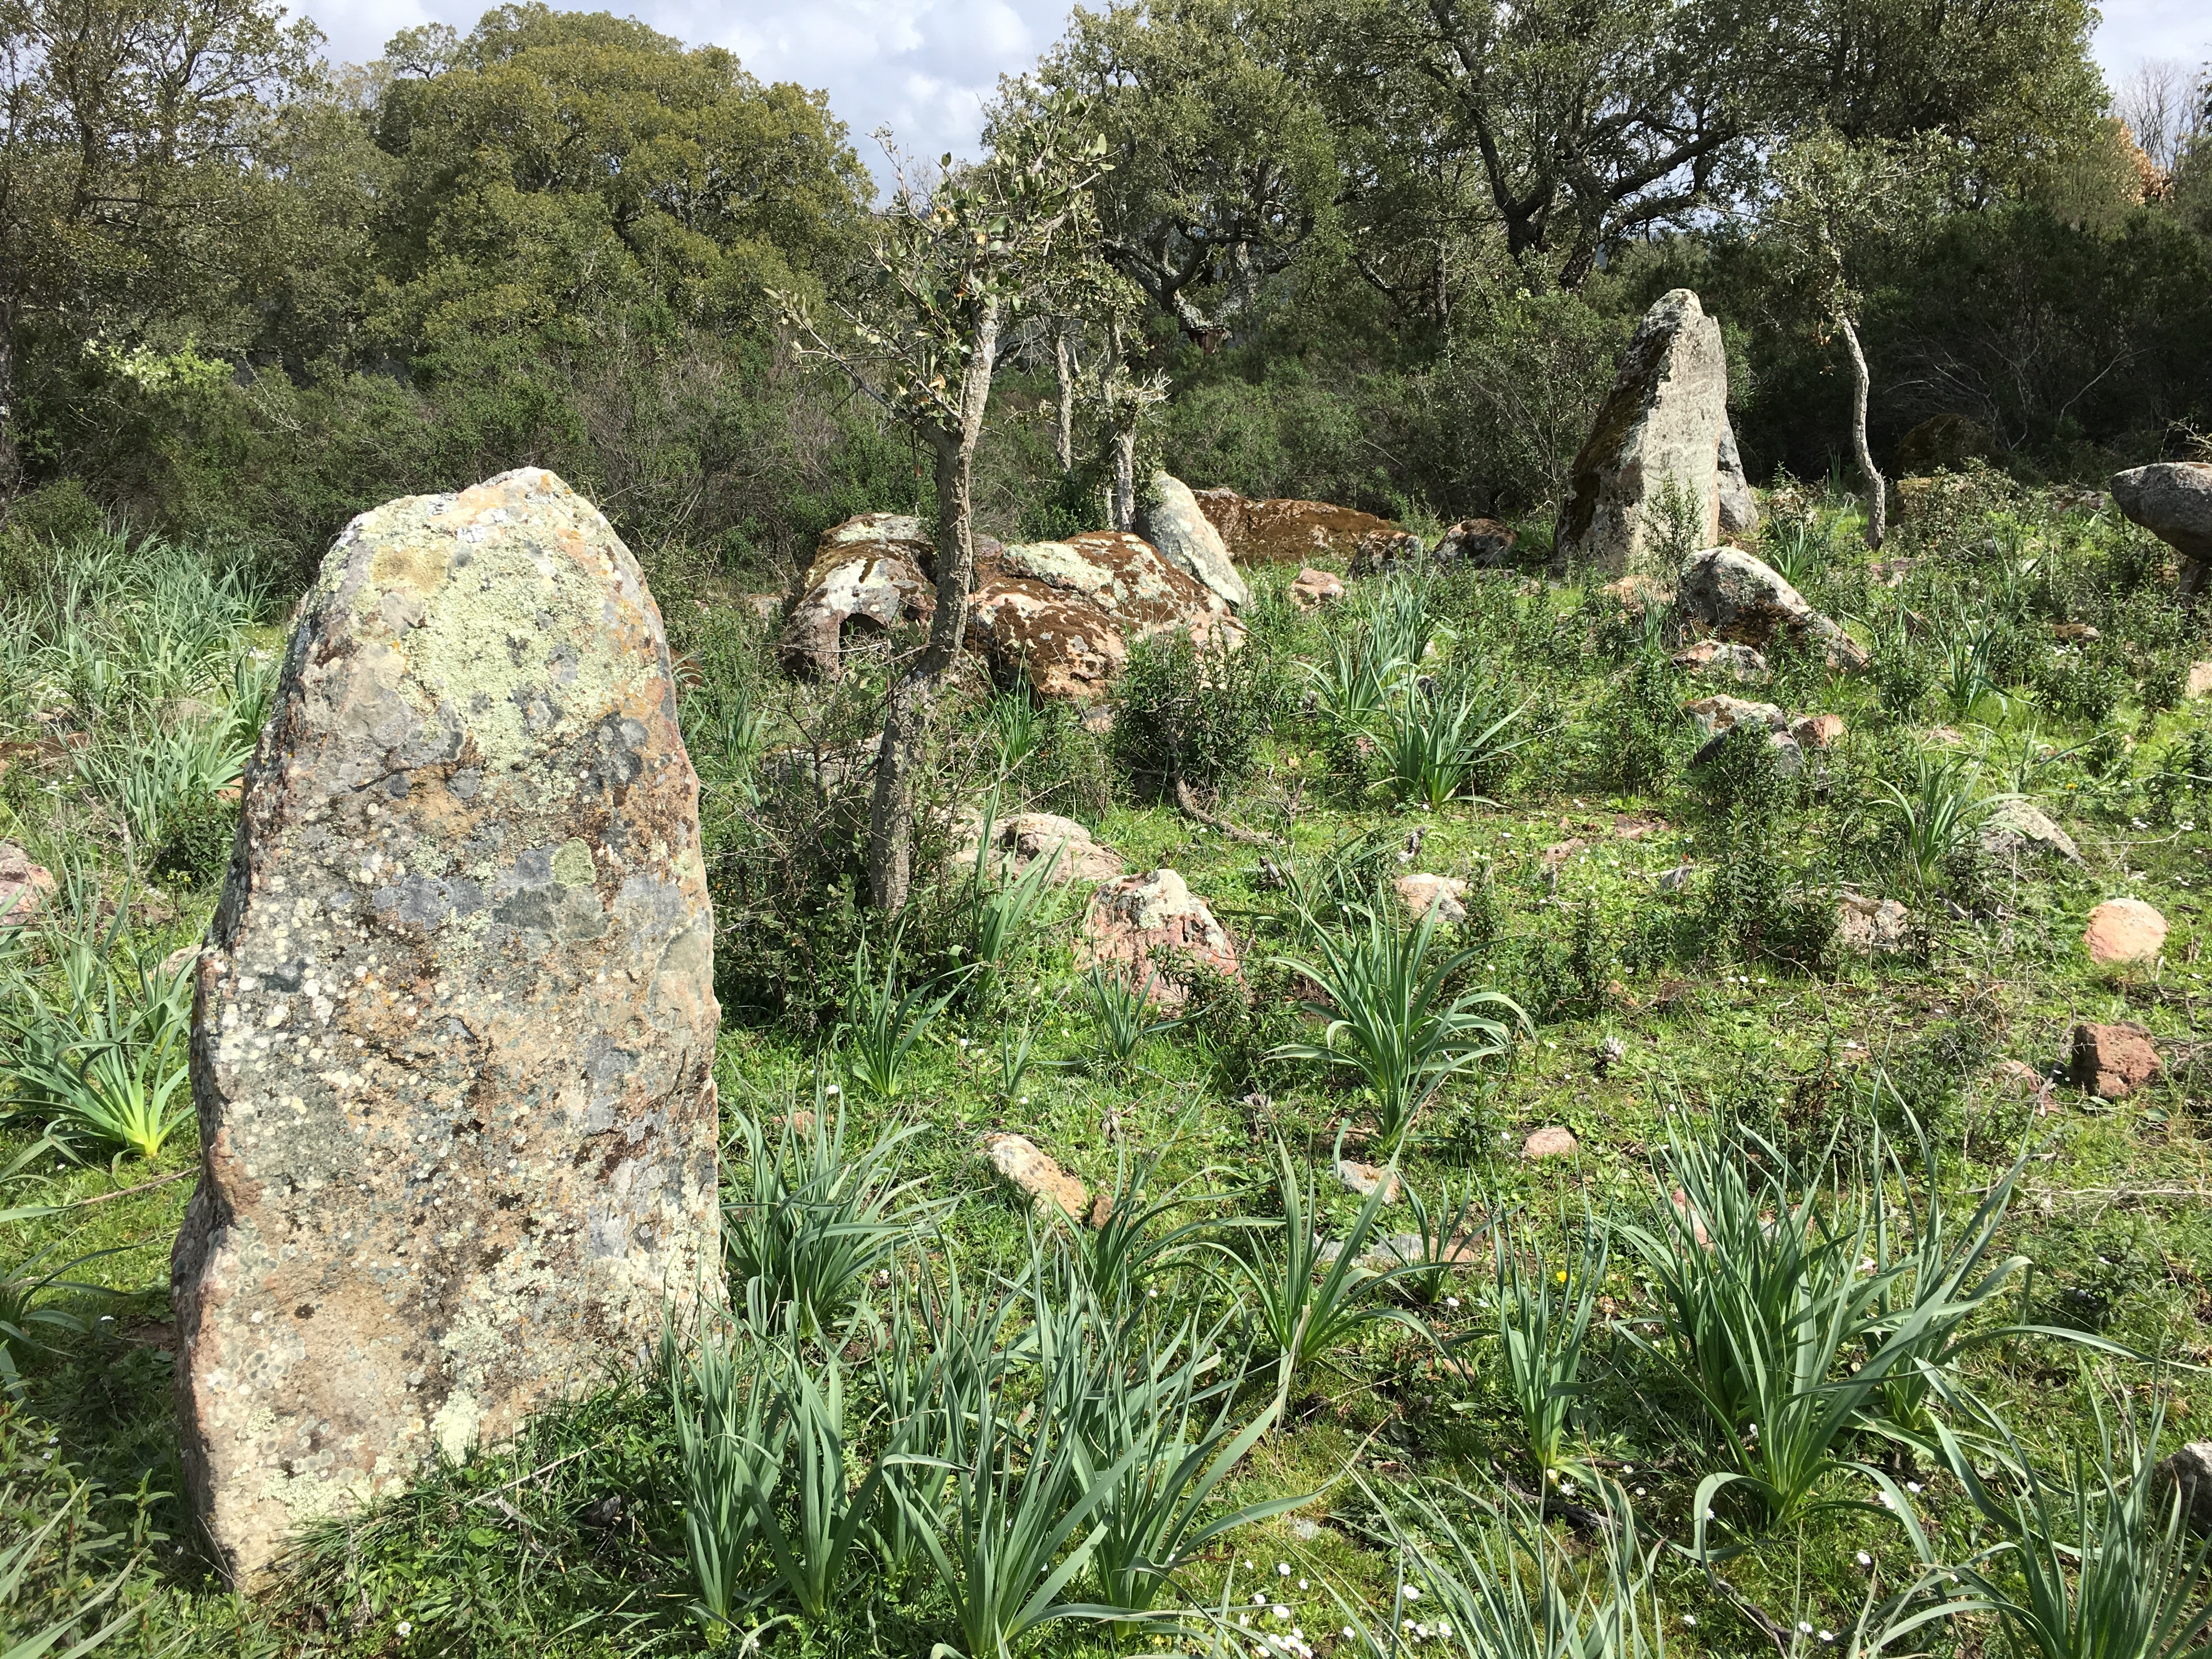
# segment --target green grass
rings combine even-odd
[[[190,1540],[171,1413],[166,1263],[198,1152],[189,1121],[144,1159],[46,1139],[54,1100],[27,1088],[0,1135],[0,1269],[59,1275],[9,1348],[17,1375],[0,1401],[0,1551],[39,1538],[0,1613],[0,1652],[59,1623],[120,1653],[576,1655],[732,1651],[757,1624],[769,1654],[1148,1653],[1291,1632],[1318,1653],[1583,1651],[1755,1654],[1804,1659],[1912,1615],[1889,1604],[1909,1588],[1978,1604],[1909,1641],[2072,1655],[2039,1632],[2092,1607],[2132,1656],[2203,1605],[2186,1553],[2139,1504],[2128,1426],[2204,1437],[2202,1385],[2109,1351],[2212,1361],[2211,1051],[2203,1043],[2212,810],[2205,703],[2146,714],[2130,630],[2156,594],[2126,588],[2128,532],[2106,521],[1996,508],[1899,544],[1917,562],[1903,591],[1875,586],[1847,526],[1825,517],[1799,565],[1807,595],[1876,647],[1876,672],[1845,682],[1778,653],[1775,702],[1844,716],[1847,737],[1763,804],[1758,839],[1680,772],[1690,745],[1652,697],[1640,626],[1593,591],[1470,574],[1389,587],[1271,641],[1298,661],[1346,665],[1342,698],[1385,706],[1409,649],[1491,663],[1527,708],[1491,802],[1370,789],[1385,766],[1323,717],[1281,717],[1215,808],[1290,845],[1240,846],[1127,789],[1091,826],[1135,869],[1174,865],[1238,937],[1255,1003],[1202,991],[1176,1018],[1100,1007],[1068,949],[1080,904],[1019,895],[987,913],[968,900],[870,941],[863,994],[852,937],[834,940],[846,1031],[730,1019],[717,1061],[732,1137],[725,1198],[760,1224],[744,1273],[830,1334],[770,1363],[734,1344],[715,1472],[698,1377],[641,1377],[536,1419],[522,1436],[311,1537],[279,1592],[250,1603],[223,1591]],[[200,935],[213,879],[153,878],[139,830],[57,731],[118,756],[165,714],[247,703],[271,616],[168,551],[157,585],[108,554],[78,561],[80,598],[10,601],[9,660],[43,666],[0,698],[0,739],[40,744],[0,777],[0,830],[64,878],[63,927],[15,936],[9,962],[55,1007],[70,996],[67,942],[124,913],[134,960],[149,968]],[[1434,932],[1431,1008],[1494,988],[1534,1023],[1480,1066],[1423,1068],[1420,1042],[1376,1043],[1379,1071],[1296,1056],[1359,1009],[1355,979],[1322,988],[1314,925],[1349,951],[1378,877],[1410,869],[1468,879],[1468,922]],[[1740,1165],[1741,1256],[1794,1254],[1771,1304],[1737,1322],[1751,1380],[1684,1363],[1651,1256],[1626,1229],[1662,1232],[1691,1145],[1768,1148]],[[744,621],[678,608],[702,708],[743,729],[695,743],[711,838],[743,834],[755,757],[787,741],[804,690],[758,677]],[[1845,885],[1911,907],[1909,949],[1803,963],[1753,954],[1738,882],[1813,903]],[[1976,859],[1972,805],[1925,795],[1917,756],[1982,756],[1979,790],[2029,794],[2081,842],[2081,867]],[[1025,1133],[1117,1208],[1107,1230],[1058,1238],[994,1183],[973,1149],[994,1128]],[[1005,810],[1075,799],[1032,709],[981,700],[954,715]],[[2082,1018],[2143,1024],[2167,1071],[2124,1102],[2000,1078],[2002,1059],[2048,1073]],[[2078,943],[2088,908],[2122,893],[2155,902],[2172,927],[2159,969],[2096,971]],[[1349,1240],[1401,1237],[1389,1279],[1285,1260],[1294,1239]],[[1364,1204],[1330,1173],[1342,1154],[1398,1164],[1415,1200]],[[757,1376],[762,1438],[786,1442],[764,1531],[742,1468]],[[1987,622],[1948,687],[1946,641],[1888,631],[1893,611]],[[1834,1390],[1887,1344],[1942,1364],[1941,1388],[1902,1365]],[[2077,710],[2085,673],[2135,688],[2098,723]],[[1065,1609],[1146,1601],[1176,1626],[1120,1625]],[[995,981],[933,1009],[952,968],[987,957]],[[2114,1565],[2085,1583],[2065,1551],[1998,1547],[2037,1532]],[[1524,1161],[1528,1131],[1571,1128],[1573,1157]],[[1963,1302],[2018,1257],[1956,1328],[1912,1312]],[[1082,1468],[1120,1472],[1090,1510],[1067,1496]],[[1767,1402],[1723,1427],[1711,1407],[1729,1389]],[[2057,620],[2093,622],[2104,638],[2060,652]],[[1483,1227],[1498,1217],[1511,1243],[1505,1285]],[[1632,1515],[1633,1543],[1589,1522]],[[1802,1237],[1767,1228],[1809,1203]],[[908,1129],[872,1175],[864,1152]],[[1613,720],[1641,721],[1627,760]]]

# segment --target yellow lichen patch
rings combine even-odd
[[[556,881],[564,888],[590,884],[595,878],[596,870],[590,846],[580,838],[570,838],[558,848],[552,861],[552,872]]]
[[[391,540],[377,547],[370,560],[368,599],[373,603],[389,587],[404,584],[427,602],[447,578],[451,539],[440,536],[434,538]]]

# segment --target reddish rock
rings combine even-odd
[[[1084,703],[1099,699],[1126,660],[1131,641],[1160,633],[1186,629],[1201,642],[1220,638],[1234,649],[1244,633],[1217,594],[1167,562],[1144,539],[1128,532],[1091,532],[1066,540],[979,549],[968,641],[1002,685],[1024,681],[1040,696]]]
[[[1287,589],[1291,602],[1301,609],[1312,610],[1343,600],[1347,593],[1343,580],[1329,571],[1306,567]]]
[[[2075,1026],[2069,1075],[2075,1085],[2108,1100],[2123,1098],[2158,1075],[2163,1066],[2147,1031],[2141,1025],[2082,1023]]]
[[[2155,960],[2162,950],[2167,932],[2167,923],[2155,907],[2138,899],[2123,898],[2104,902],[2091,910],[2082,939],[2092,961],[2101,966],[2131,964]]]
[[[1173,977],[1181,963],[1188,963],[1212,972],[1241,979],[1241,963],[1235,944],[1201,898],[1191,893],[1181,875],[1170,867],[1110,880],[1099,888],[1086,911],[1077,952],[1079,968],[1098,963],[1118,963],[1133,985],[1150,982],[1149,1000],[1165,1006],[1179,1006],[1188,999],[1187,988]]]
[[[1438,909],[1440,921],[1453,924],[1465,921],[1468,914],[1462,899],[1468,885],[1464,880],[1424,872],[1415,872],[1398,877],[1393,884],[1394,890],[1409,914],[1417,919],[1425,918],[1432,908]]]
[[[1088,1217],[1088,1225],[1094,1231],[1102,1230],[1110,1220],[1115,1210],[1115,1200],[1111,1194],[1101,1191],[1092,1200]]]
[[[1528,1135],[1524,1141],[1522,1153],[1524,1158],[1532,1160],[1572,1156],[1579,1151],[1579,1143],[1573,1133],[1564,1126],[1553,1125],[1538,1128]]]
[[[1828,748],[1840,741],[1845,732],[1845,724],[1839,715],[1825,713],[1802,717],[1790,724],[1790,733],[1802,747],[1807,749]]]
[[[1463,562],[1477,568],[1495,568],[1511,565],[1518,532],[1499,521],[1486,518],[1472,518],[1457,522],[1446,530],[1431,556],[1440,562]]]
[[[1048,1217],[1058,1212],[1072,1220],[1085,1215],[1089,1196],[1083,1184],[1024,1137],[1006,1133],[985,1135],[981,1143],[982,1157],[997,1175],[1028,1199],[1036,1213]]]
[[[1542,849],[1541,859],[1545,863],[1557,866],[1564,863],[1577,853],[1584,849],[1587,844],[1582,838],[1576,837],[1547,846]]]
[[[38,911],[47,896],[56,890],[56,880],[49,870],[31,861],[24,848],[14,842],[0,842],[0,926],[19,925]]]
[[[814,560],[799,583],[778,648],[787,672],[836,677],[848,635],[884,633],[902,623],[926,624],[934,611],[934,552],[918,518],[881,513],[860,514],[823,532]]]
[[[1421,544],[1399,526],[1370,514],[1322,502],[1288,498],[1253,501],[1227,489],[1194,491],[1200,507],[1222,536],[1234,561],[1243,563],[1304,562],[1321,555],[1364,568],[1421,554]]]

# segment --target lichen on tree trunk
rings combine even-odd
[[[1868,365],[1855,325],[1848,314],[1841,314],[1838,320],[1850,360],[1853,377],[1852,427],[1851,434],[1855,461],[1868,483],[1868,543],[1870,548],[1880,549],[1886,539],[1886,482],[1873,461],[1867,434],[1870,376]]]

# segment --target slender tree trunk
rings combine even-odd
[[[15,302],[10,298],[0,301],[0,523],[4,523],[21,486],[21,460],[15,438],[16,417]]]
[[[1868,483],[1868,543],[1870,548],[1881,549],[1886,538],[1886,482],[1875,465],[1868,442],[1867,429],[1870,375],[1858,335],[1850,316],[1839,313],[1838,320],[1850,360],[1853,379],[1852,424],[1851,434],[1855,460]]]
[[[1134,477],[1136,434],[1133,426],[1115,431],[1113,441],[1113,475],[1110,514],[1113,529],[1133,532],[1136,522],[1136,485]]]
[[[1054,341],[1058,398],[1054,454],[1063,476],[1073,469],[1073,422],[1076,364],[1073,349],[1073,324],[1062,319],[1056,324]]]
[[[912,667],[890,685],[872,805],[868,874],[872,896],[877,908],[893,916],[903,908],[911,887],[915,780],[939,692],[963,643],[975,569],[971,520],[971,463],[987,407],[998,343],[996,306],[986,304],[961,380],[957,426],[930,428],[938,500],[936,534],[936,605],[929,637]]]

